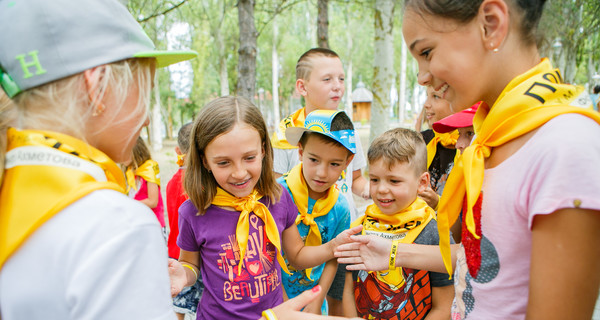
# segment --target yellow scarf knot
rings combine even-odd
[[[339,191],[335,184],[330,187],[325,198],[317,199],[313,207],[311,215],[308,212],[308,203],[309,199],[308,192],[308,187],[302,173],[302,162],[290,170],[284,177],[285,180],[291,192],[295,203],[298,208],[299,215],[296,219],[296,224],[303,223],[310,227],[305,241],[305,245],[310,246],[317,246],[322,244],[322,237],[318,225],[315,221],[316,218],[323,216],[329,213],[336,203],[339,196]],[[311,280],[310,275],[313,268],[306,268],[307,277]]]
[[[238,275],[240,275],[247,247],[249,235],[249,225],[250,213],[252,212],[264,222],[265,228],[265,232],[269,241],[277,248],[277,259],[283,270],[289,274],[286,263],[281,255],[281,243],[277,225],[268,208],[262,203],[257,201],[263,197],[256,189],[246,197],[240,198],[233,196],[221,188],[217,188],[217,192],[212,202],[213,205],[225,207],[231,207],[240,212],[236,229],[236,238],[240,253],[240,260],[238,266]]]
[[[467,147],[461,156],[455,160],[455,164],[447,181],[440,203],[438,213],[438,226],[440,237],[440,248],[448,274],[452,274],[450,247],[449,227],[456,221],[462,209],[468,230],[476,239],[481,237],[476,234],[473,213],[473,207],[480,195],[483,183],[486,158],[490,156],[491,150],[536,129],[557,116],[568,113],[574,113],[584,115],[600,123],[600,114],[589,109],[589,99],[580,98],[586,95],[583,87],[564,84],[558,69],[554,69],[545,57],[540,63],[528,71],[514,78],[504,89],[492,107],[482,104],[478,109],[473,120],[476,136],[471,146]],[[462,206],[465,195],[467,204],[466,211]]]

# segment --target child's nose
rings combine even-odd
[[[232,177],[236,179],[242,179],[246,177],[247,170],[246,169],[243,165],[236,165],[232,174]]]

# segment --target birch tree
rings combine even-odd
[[[373,100],[371,108],[371,124],[369,141],[373,141],[378,136],[388,129],[388,121],[391,102],[390,93],[394,78],[393,58],[394,54],[393,41],[393,17],[395,5],[394,0],[376,0],[374,14],[374,50],[373,73]]]

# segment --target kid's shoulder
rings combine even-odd
[[[179,216],[186,218],[184,217],[196,216],[198,212],[197,208],[195,206],[190,199],[187,199],[187,200],[183,202],[179,208]]]

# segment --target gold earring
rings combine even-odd
[[[105,111],[106,107],[103,103],[97,103],[94,109],[93,108],[92,116],[97,116],[101,114]]]

